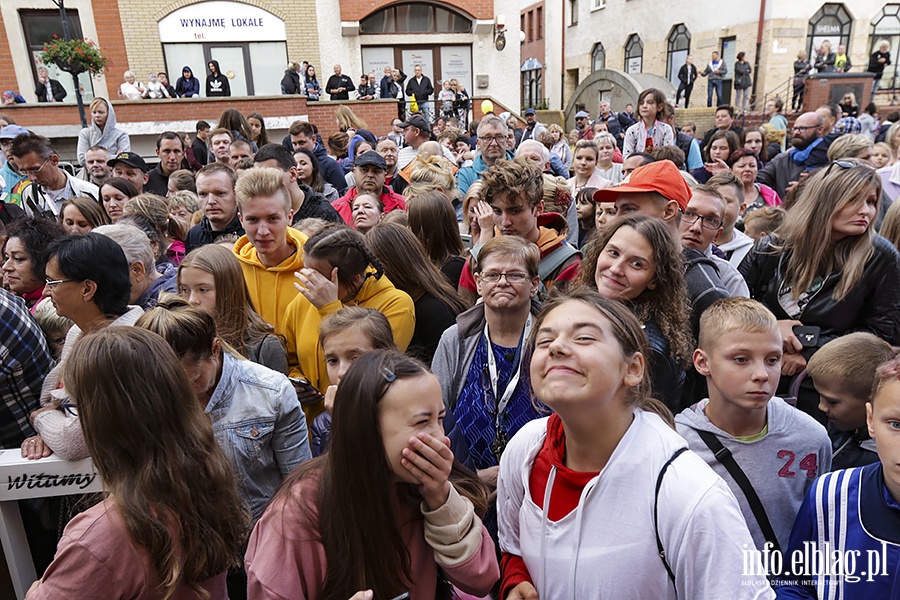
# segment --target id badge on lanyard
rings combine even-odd
[[[523,344],[528,337],[532,326],[532,317],[529,313],[513,359],[513,373],[502,395],[498,395],[499,375],[492,343],[488,331],[488,325],[485,324],[484,333],[487,349],[487,368],[489,381],[484,390],[486,394],[490,390],[492,396],[489,400],[490,408],[493,408],[495,437],[490,447],[498,462],[508,442],[508,432],[504,422],[505,411],[518,384],[521,374],[521,360]]]

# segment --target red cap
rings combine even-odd
[[[637,168],[619,186],[600,189],[594,192],[593,197],[594,202],[614,202],[620,193],[639,192],[658,192],[667,199],[677,202],[682,211],[685,210],[692,195],[690,187],[673,162],[666,160],[659,160]]]

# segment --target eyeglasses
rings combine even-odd
[[[683,212],[682,221],[688,224],[693,224],[699,219],[701,219],[701,227],[710,230],[718,230],[723,224],[723,220],[713,217],[703,217],[690,210]]]
[[[501,135],[485,135],[479,136],[478,140],[479,139],[484,141],[486,145],[490,145],[492,143],[503,144],[506,140],[506,136]]]
[[[30,176],[37,175],[44,167],[50,159],[49,156],[39,167],[30,169],[20,169],[20,172],[26,175]]]
[[[529,274],[522,272],[487,272],[479,274],[480,279],[488,283],[494,284],[499,282],[504,277],[508,283],[514,285],[521,284],[529,280]]]
[[[835,165],[836,165],[844,169],[850,169],[857,165],[847,161],[839,160],[834,160],[828,167],[825,173],[823,178],[827,178],[830,173]]]
[[[68,279],[52,280],[48,279],[45,279],[45,286],[51,290],[55,289],[57,285],[64,283],[79,281],[75,279]]]
[[[793,132],[794,131],[802,132],[811,129],[815,129],[821,126],[819,125],[814,125],[812,126],[794,126],[791,128]]]

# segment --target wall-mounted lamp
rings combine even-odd
[[[494,34],[493,38],[495,47],[498,51],[502,51],[506,47],[505,26],[505,19],[504,15],[496,15],[495,19],[494,30],[493,29]]]

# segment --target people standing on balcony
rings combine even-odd
[[[874,96],[879,86],[879,83],[882,78],[885,66],[891,65],[890,46],[888,40],[882,40],[879,45],[878,50],[871,54],[868,66],[867,71],[875,74],[872,91],[874,101]]]
[[[291,62],[285,72],[280,85],[282,95],[290,95],[301,94],[303,91],[303,86],[301,85],[300,66],[297,62]]]
[[[155,99],[169,98],[170,97],[166,86],[161,83],[156,73],[150,73],[148,76],[148,82],[143,95],[144,98]]]
[[[320,99],[321,91],[321,87],[317,79],[314,65],[308,64],[306,68],[304,79],[304,83],[307,99],[316,101]]]
[[[736,108],[741,112],[746,112],[749,91],[752,86],[752,77],[751,79],[752,66],[746,61],[744,52],[738,52],[735,67],[735,74],[734,87],[737,93],[735,103]]]
[[[138,100],[142,98],[145,91],[146,91],[143,85],[138,81],[130,70],[124,71],[124,82],[119,87],[118,92],[118,96],[125,100]]]
[[[349,100],[349,92],[353,91],[356,89],[350,77],[342,74],[342,68],[340,64],[335,64],[333,69],[334,73],[327,81],[325,90],[330,96],[330,100]]]
[[[97,97],[90,104],[91,124],[80,131],[77,147],[77,157],[80,164],[85,165],[85,153],[91,147],[97,145],[104,147],[111,156],[131,150],[129,135],[116,127],[117,123],[115,111],[110,103],[102,97]]]
[[[818,49],[814,65],[817,73],[830,73],[836,71],[835,65],[836,55],[832,50],[830,41],[826,40],[821,43]]]
[[[200,93],[200,84],[198,79],[194,77],[191,68],[187,66],[185,66],[182,71],[182,75],[176,82],[175,90],[178,97],[188,98],[199,97]]]
[[[432,116],[429,100],[431,96],[434,92],[434,88],[430,79],[423,74],[422,66],[418,64],[414,68],[414,77],[407,82],[406,90],[406,94],[412,97],[418,105],[418,109],[429,123]]]
[[[58,81],[50,78],[48,70],[44,67],[39,67],[37,71],[38,73],[38,83],[35,90],[35,94],[38,98],[38,102],[62,102],[67,95],[66,91]]]
[[[805,81],[811,70],[812,66],[809,60],[806,51],[802,50],[797,53],[797,59],[793,65],[794,71],[792,105],[792,110],[799,110],[803,108],[803,100],[805,92]]]
[[[848,72],[852,68],[852,64],[848,55],[846,47],[844,44],[839,44],[835,60],[835,67],[838,72]]]
[[[727,66],[717,51],[712,51],[710,61],[700,75],[708,78],[708,86],[707,107],[712,107],[713,90],[716,94],[716,100],[719,105],[723,102],[722,94],[723,90],[722,80],[727,73]]]
[[[208,68],[210,72],[206,80],[206,97],[231,97],[230,83],[227,77],[221,73],[220,67],[217,60],[211,60],[208,64]]]
[[[698,72],[697,68],[693,63],[693,56],[689,54],[686,58],[685,64],[680,68],[678,73],[679,85],[676,95],[676,107],[679,103],[683,92],[685,100],[684,108],[688,108],[690,99],[694,84],[698,76]]]
[[[378,98],[379,90],[374,81],[374,74],[370,74],[362,73],[360,79],[360,81],[356,90],[356,99],[364,101],[372,100]]]
[[[159,82],[166,91],[168,97],[173,99],[177,97],[175,89],[169,82],[167,74],[164,72],[159,72],[157,75]]]

